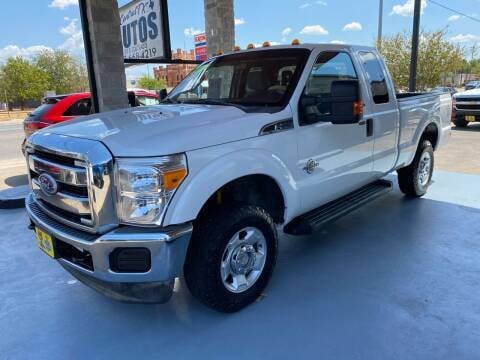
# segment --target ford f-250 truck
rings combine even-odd
[[[391,188],[391,182],[381,179],[396,170],[401,191],[412,197],[422,197],[430,184],[434,163],[434,152],[449,136],[452,104],[450,94],[396,94],[385,64],[373,47],[310,44],[251,49],[218,56],[200,65],[173,90],[162,105],[101,113],[44,129],[28,138],[27,159],[32,190],[26,201],[26,207],[40,247],[79,280],[113,298],[133,302],[164,302],[170,298],[175,278],[183,274],[190,292],[207,305],[220,311],[231,312],[241,309],[259,297],[272,276],[277,254],[277,232],[300,235],[315,231],[325,224],[372,200]]]

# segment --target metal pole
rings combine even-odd
[[[382,36],[383,18],[383,0],[379,0],[379,7],[378,26],[377,45],[379,50],[381,50],[382,40]]]
[[[419,32],[420,20],[421,0],[415,0],[414,7],[413,32],[412,30],[412,41],[411,60],[410,65],[409,88],[409,92],[416,92],[416,84],[417,66],[418,54]]]

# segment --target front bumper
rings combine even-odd
[[[88,254],[89,266],[84,265],[85,261],[77,261],[79,257],[64,257],[60,254],[57,259],[65,269],[80,281],[110,297],[121,301],[136,302],[158,303],[168,301],[172,293],[174,279],[181,274],[192,229],[192,224],[187,224],[157,229],[152,229],[126,226],[115,229],[102,235],[89,234],[66,226],[47,216],[37,204],[34,195],[30,194],[26,200],[26,210],[32,223],[53,237],[55,243],[70,246],[80,254]],[[117,248],[145,248],[149,250],[151,255],[151,268],[146,272],[137,273],[116,272],[111,269],[110,262],[110,254]]]

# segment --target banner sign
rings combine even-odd
[[[195,59],[198,61],[206,61],[208,56],[207,55],[207,40],[205,32],[200,34],[194,35],[195,53]]]
[[[170,59],[171,55],[168,22],[168,13],[166,0],[135,0],[119,8],[124,59]]]

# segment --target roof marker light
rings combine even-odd
[[[263,47],[270,47],[270,42],[266,41],[265,41],[262,46]]]
[[[247,45],[247,49],[254,49],[255,48],[254,44],[250,43]]]
[[[300,45],[300,40],[298,39],[294,39],[291,44],[292,45]]]

